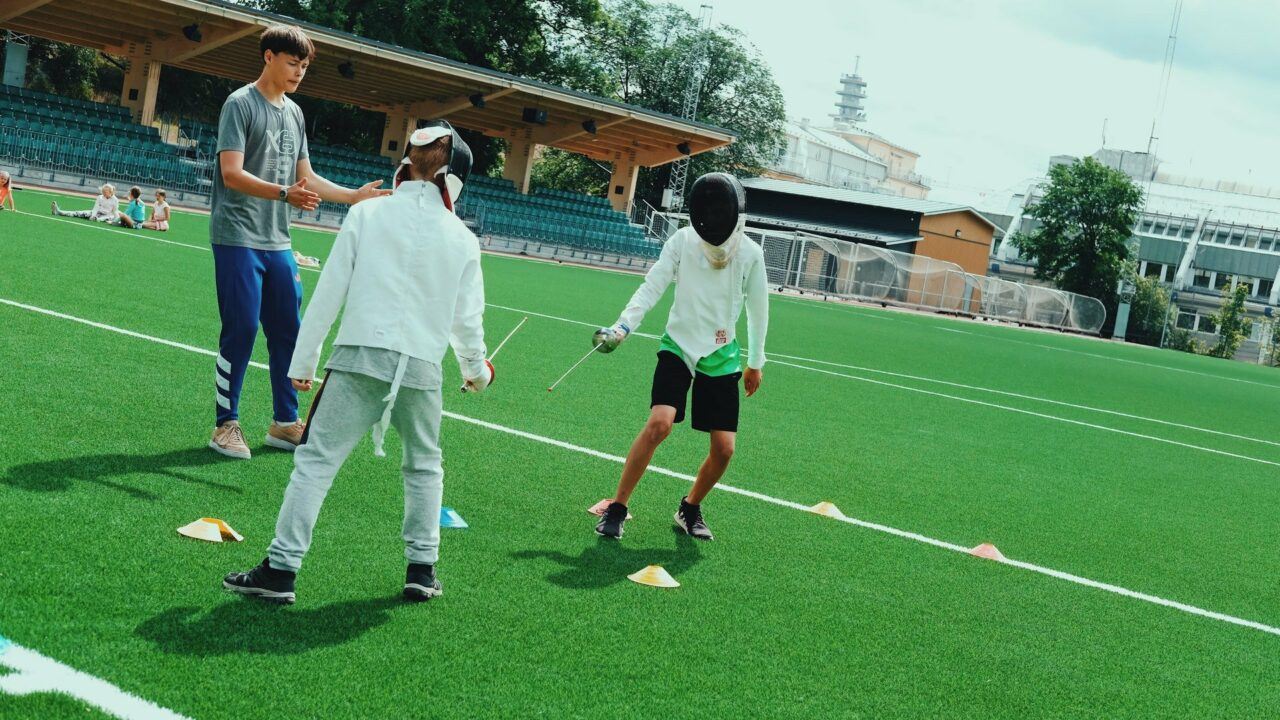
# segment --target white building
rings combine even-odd
[[[1249,288],[1248,314],[1255,320],[1252,336],[1236,357],[1257,359],[1259,343],[1267,339],[1271,321],[1266,311],[1280,303],[1280,188],[1259,187],[1224,181],[1208,181],[1172,175],[1160,169],[1158,160],[1141,153],[1102,149],[1092,156],[1102,163],[1128,173],[1146,193],[1145,206],[1133,230],[1133,244],[1141,275],[1157,278],[1175,294],[1176,326],[1196,332],[1205,343],[1214,342],[1216,331],[1210,316],[1217,312],[1223,296],[1242,284]],[[1033,270],[1008,240],[1014,233],[1034,230],[1035,221],[1021,213],[1041,197],[1043,178],[1028,186],[1007,233],[991,258],[1000,275],[1025,275]],[[1075,158],[1055,155],[1050,164],[1073,162]]]
[[[853,190],[872,191],[880,190],[888,178],[888,166],[861,148],[833,132],[813,127],[806,118],[799,121],[788,121],[785,126],[786,148],[782,157],[771,169],[770,175],[777,178]]]

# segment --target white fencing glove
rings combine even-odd
[[[485,390],[494,380],[496,375],[493,364],[487,359],[484,362],[484,367],[480,377],[472,378],[466,378],[464,384],[461,389],[464,392],[479,393]]]
[[[609,353],[616,349],[627,337],[630,333],[630,329],[626,324],[619,322],[610,327],[598,329],[593,335],[593,343],[598,351],[604,353]]]

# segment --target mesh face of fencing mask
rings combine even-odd
[[[699,177],[690,192],[689,204],[691,224],[701,240],[701,249],[709,262],[715,269],[722,269],[729,264],[741,244],[746,218],[744,188],[736,178],[726,173],[716,172]]]

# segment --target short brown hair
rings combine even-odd
[[[413,168],[414,173],[423,180],[434,181],[439,169],[447,164],[449,160],[451,147],[451,138],[447,136],[425,146],[411,146],[408,156]]]
[[[142,192],[140,187],[134,186],[130,188],[129,194],[131,198],[139,198]]]
[[[166,191],[162,189],[156,189],[155,194],[163,198],[167,197]]]
[[[301,28],[295,25],[278,24],[269,27],[263,32],[260,38],[260,54],[270,51],[276,54],[284,53],[292,55],[300,59],[311,60],[315,58],[315,49],[314,45]]]

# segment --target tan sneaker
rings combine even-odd
[[[299,420],[288,426],[283,427],[274,422],[271,425],[264,440],[266,445],[290,452],[294,451],[300,443],[305,429],[305,424]]]
[[[214,430],[209,447],[221,454],[229,457],[241,459],[251,459],[250,450],[246,443],[241,429],[237,421],[227,421]]]

